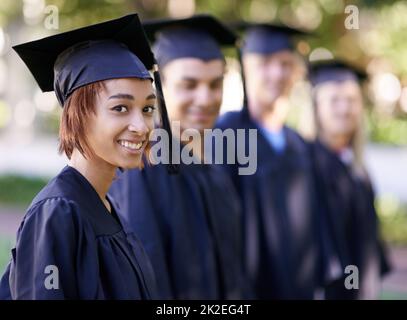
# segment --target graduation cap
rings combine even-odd
[[[154,58],[136,13],[121,18],[73,30],[15,46],[13,48],[25,63],[33,75],[42,91],[55,91],[59,102],[63,105],[67,98],[76,88],[94,82],[114,78],[126,77],[149,78],[147,69],[152,69],[154,62]]]
[[[120,18],[92,25],[18,45],[13,48],[25,63],[34,77],[42,91],[54,91],[62,107],[74,90],[85,85],[104,80],[119,78],[129,78],[152,79],[148,70],[155,66],[155,60],[137,14],[132,14]],[[171,141],[172,137],[157,68],[154,73],[163,127],[168,133]]]
[[[268,23],[257,23],[242,21],[231,24],[232,28],[236,30],[245,32],[244,41],[242,47],[243,54],[247,53],[272,54],[284,50],[294,50],[293,39],[294,36],[309,35],[309,33],[304,31],[286,26]]]
[[[144,21],[143,26],[150,41],[154,43],[154,52],[159,65],[162,67],[173,60],[181,58],[192,57],[207,61],[215,59],[225,59],[221,51],[221,46],[235,46],[237,43],[237,35],[230,29],[213,16],[206,14],[199,14],[187,18],[179,19],[161,19]],[[240,51],[238,51],[240,61]]]
[[[245,78],[242,60],[242,55],[249,53],[255,53],[265,55],[271,54],[285,50],[294,50],[293,37],[297,35],[308,35],[309,33],[286,26],[268,23],[259,23],[244,21],[240,21],[238,22],[234,22],[229,24],[232,29],[237,31],[244,32],[244,37],[239,46],[238,55],[241,71],[244,95],[243,107],[247,108],[247,99]]]
[[[161,19],[144,21],[143,26],[149,39],[154,43],[153,49],[160,67],[164,66],[171,61],[179,58],[192,57],[207,61],[214,59],[224,59],[220,46],[226,45],[234,46],[238,38],[232,31],[213,16],[206,14],[201,14],[181,19]]]
[[[315,86],[322,83],[330,81],[342,82],[343,81],[352,80],[358,82],[363,82],[367,77],[366,72],[346,62],[341,60],[334,59],[332,60],[323,60],[317,61],[310,63],[309,68],[309,79],[312,85]]]

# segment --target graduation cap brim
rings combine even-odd
[[[362,82],[368,78],[367,74],[365,71],[358,67],[342,60],[318,60],[320,61],[315,61],[310,63],[308,69],[310,75],[317,74],[315,73],[321,72],[325,69],[329,69],[348,70],[354,73],[357,77],[360,82]]]
[[[175,28],[179,27],[191,29],[196,29],[203,30],[210,34],[219,44],[224,45],[233,45],[237,42],[237,37],[233,31],[221,23],[216,19],[209,15],[203,14],[195,15],[191,17],[179,19],[162,19],[148,20],[143,22],[143,26],[148,37],[150,41],[154,42],[159,32],[167,28]]]
[[[54,83],[54,64],[59,54],[73,45],[83,41],[108,39],[115,40],[124,44],[139,58],[148,70],[152,69],[154,62],[154,57],[143,29],[137,14],[132,14],[117,19],[104,22],[62,33],[42,39],[14,46],[13,48],[25,63],[30,70],[42,91],[52,91]]]
[[[232,22],[228,24],[231,29],[234,30],[242,32],[252,28],[264,28],[272,30],[270,31],[275,31],[285,33],[289,35],[296,36],[308,36],[312,35],[312,33],[307,31],[294,28],[280,24],[272,23],[259,23],[244,21],[239,21],[237,22]]]

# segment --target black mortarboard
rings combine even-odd
[[[242,56],[246,53],[256,53],[264,55],[271,54],[285,50],[294,50],[293,40],[293,36],[298,35],[305,35],[309,33],[303,31],[285,26],[268,23],[258,23],[243,21],[230,23],[231,28],[245,33],[238,52],[238,57],[240,63],[244,95],[243,106],[245,109],[247,106],[247,98],[245,78],[242,60]]]
[[[339,60],[323,60],[319,61],[313,62],[309,64],[309,79],[312,85],[315,86],[324,82],[333,81],[339,82],[349,80],[353,80],[357,82],[361,82],[367,78],[367,74],[360,69],[346,62]]]
[[[108,79],[129,77],[146,78],[151,78],[147,70],[153,68],[154,58],[142,28],[137,14],[132,14],[121,18],[88,26],[19,45],[13,47],[30,70],[40,87],[44,91],[55,91],[61,106],[70,94],[78,87],[94,82]]]
[[[152,79],[148,70],[152,69],[155,64],[155,59],[137,14],[131,14],[120,18],[92,25],[18,45],[13,47],[32,73],[42,91],[54,91],[61,106],[75,89],[85,85],[99,81],[118,78],[127,78],[131,77],[145,79]],[[169,133],[171,142],[172,137],[165,105],[159,80],[159,73],[155,69],[154,76],[156,84],[163,128]],[[170,164],[169,171],[176,171],[175,167]]]
[[[237,38],[235,34],[227,27],[214,17],[206,14],[200,14],[188,18],[178,19],[162,19],[147,21],[142,24],[149,39],[154,43],[154,51],[158,64],[162,67],[171,61],[179,58],[190,57],[194,57],[206,61],[214,59],[224,59],[220,46],[225,45],[235,45]]]
[[[293,36],[300,35],[305,35],[309,33],[286,26],[267,23],[256,23],[241,21],[242,22],[233,23],[232,27],[237,30],[245,32],[243,45],[242,46],[242,50],[243,54],[247,53],[270,54],[284,50],[294,50],[293,40]]]

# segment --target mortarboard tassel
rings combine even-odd
[[[169,174],[177,174],[179,171],[179,165],[173,164],[172,157],[172,144],[173,140],[171,128],[169,119],[166,106],[162,88],[161,79],[158,68],[158,64],[154,64],[153,69],[153,73],[155,85],[156,86],[158,103],[160,109],[161,121],[163,129],[166,130],[169,136],[169,163],[167,169]]]
[[[237,46],[237,54],[240,67],[240,71],[242,83],[243,95],[243,108],[247,108],[248,101],[247,100],[246,81],[244,72],[242,56],[242,41],[238,41]]]

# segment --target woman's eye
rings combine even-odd
[[[119,105],[114,107],[113,106],[112,110],[122,113],[129,111],[127,110],[129,109],[125,106],[123,105]]]
[[[186,90],[194,90],[196,87],[196,83],[194,82],[186,82],[182,84],[182,88]]]
[[[143,112],[145,113],[152,114],[154,112],[155,108],[154,106],[146,106],[143,108]]]

